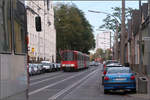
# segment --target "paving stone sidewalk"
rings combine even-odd
[[[147,86],[148,92],[149,93],[145,94],[138,93],[138,79],[137,79],[139,76],[139,74],[136,74],[136,78],[137,88],[137,93],[135,94],[130,94],[130,96],[134,96],[136,99],[136,97],[139,98],[143,99],[141,98],[150,100],[150,75],[148,78],[147,76],[148,84],[147,82],[148,86],[147,84],[148,88]]]

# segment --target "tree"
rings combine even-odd
[[[104,49],[99,48],[95,51],[97,52],[92,55],[91,56],[91,60],[95,60],[96,58],[100,58],[104,59],[105,58],[105,54],[103,50]]]
[[[106,49],[108,50],[105,50],[105,59],[107,60],[111,60],[112,58],[112,53],[110,49]]]
[[[103,60],[111,60],[112,58],[112,53],[110,49],[104,50],[100,48],[99,47],[93,55],[90,55],[90,57],[91,61],[95,60],[97,58],[101,58]]]
[[[74,5],[62,4],[58,4],[54,7],[55,21],[56,34],[57,42],[57,58],[58,60],[60,56],[59,53],[60,50],[66,50],[64,49],[75,50],[80,51],[84,53],[88,53],[89,50],[95,47],[95,43],[92,26],[89,23],[85,17],[83,12]]]
[[[100,48],[96,50],[96,53],[97,57],[105,58],[104,57],[104,53],[103,49]]]
[[[119,34],[121,30],[121,26],[122,12],[122,8],[118,7],[112,7],[113,12],[110,16],[109,13],[104,20],[103,18],[104,25],[103,23],[99,28],[104,28],[114,31],[112,32],[116,32],[116,21],[118,24],[119,29],[118,27],[118,32]],[[126,8],[125,11],[126,23],[127,21],[128,20],[126,19],[131,18],[131,13],[133,9],[129,7],[130,8]],[[117,22],[116,20],[117,18]],[[115,17],[112,17],[113,16]],[[127,27],[127,24],[126,25]]]

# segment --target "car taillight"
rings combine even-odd
[[[131,76],[130,79],[133,80],[135,79],[135,76]]]
[[[106,71],[104,71],[103,73],[105,76],[106,72]]]
[[[104,65],[104,68],[106,68],[106,65]]]
[[[108,77],[104,77],[104,80],[109,80],[109,78]]]

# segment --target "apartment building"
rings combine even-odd
[[[96,49],[100,48],[104,50],[111,48],[110,47],[111,40],[110,42],[110,40],[111,36],[110,38],[111,32],[109,31],[101,31],[98,35],[97,33],[96,40]]]

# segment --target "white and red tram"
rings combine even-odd
[[[65,51],[61,51],[61,58],[62,56],[61,66],[62,70],[67,71],[73,70],[84,69],[89,67],[89,56],[78,51],[68,50],[63,50]]]

